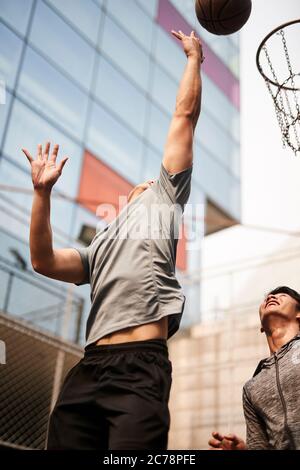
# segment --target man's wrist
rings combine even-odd
[[[187,55],[187,59],[190,61],[196,62],[200,67],[201,63],[201,56],[197,53],[193,52]]]
[[[40,197],[49,197],[51,195],[52,187],[47,188],[43,187],[43,188],[34,187],[34,194]]]

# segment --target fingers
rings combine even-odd
[[[47,161],[48,159],[50,146],[50,142],[46,142],[45,147],[45,149],[43,155],[43,159]]]
[[[177,39],[182,40],[182,35],[180,33],[173,30],[171,32]]]
[[[214,448],[220,448],[221,446],[221,441],[217,440],[218,439],[211,438],[208,442],[209,445]]]
[[[214,432],[216,431],[212,432],[212,436],[217,440],[221,442],[224,438],[224,435],[223,435],[218,432]]]
[[[64,166],[68,159],[68,157],[64,157],[61,161],[57,166],[58,171],[61,172],[62,172],[62,170]]]
[[[37,149],[37,158],[38,160],[42,160],[42,145],[40,144],[38,144]]]
[[[229,435],[225,435],[224,438],[225,439],[231,441],[235,444],[238,444],[239,442],[239,438],[234,434],[227,434]]]
[[[55,164],[56,160],[58,154],[59,146],[58,144],[55,144],[53,148],[53,149],[52,153],[50,157],[50,161],[54,162]]]
[[[28,160],[30,164],[32,163],[34,159],[32,157],[28,151],[27,149],[23,148],[22,149],[23,153],[24,153]]]

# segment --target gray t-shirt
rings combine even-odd
[[[91,283],[91,308],[87,323],[86,338],[86,346],[111,333],[122,329],[149,323],[168,316],[168,338],[178,330],[185,302],[185,297],[175,275],[176,251],[179,230],[184,205],[187,201],[190,193],[192,167],[171,176],[162,164],[159,179],[133,201],[127,205],[109,225],[97,233],[88,248],[76,248],[80,254],[86,274],[85,278],[81,284]]]

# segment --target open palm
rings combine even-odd
[[[37,150],[37,155],[36,159],[32,158],[28,150],[23,148],[22,150],[26,156],[31,166],[31,172],[33,185],[35,189],[50,190],[57,180],[61,174],[68,157],[63,158],[59,163],[56,163],[57,155],[58,155],[59,145],[55,144],[52,151],[52,153],[49,157],[50,146],[50,142],[45,143],[44,153],[41,144],[38,145]]]

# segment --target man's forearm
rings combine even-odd
[[[200,57],[196,55],[192,55],[187,58],[187,63],[180,84],[176,100],[176,109],[175,113],[179,115],[184,115],[191,118],[194,128],[195,128],[200,113],[201,105],[202,82],[200,73],[201,61]]]
[[[51,191],[36,191],[35,189],[32,207],[30,230],[30,246],[31,260],[33,267],[37,270],[53,258],[52,233],[50,221],[50,197]]]

